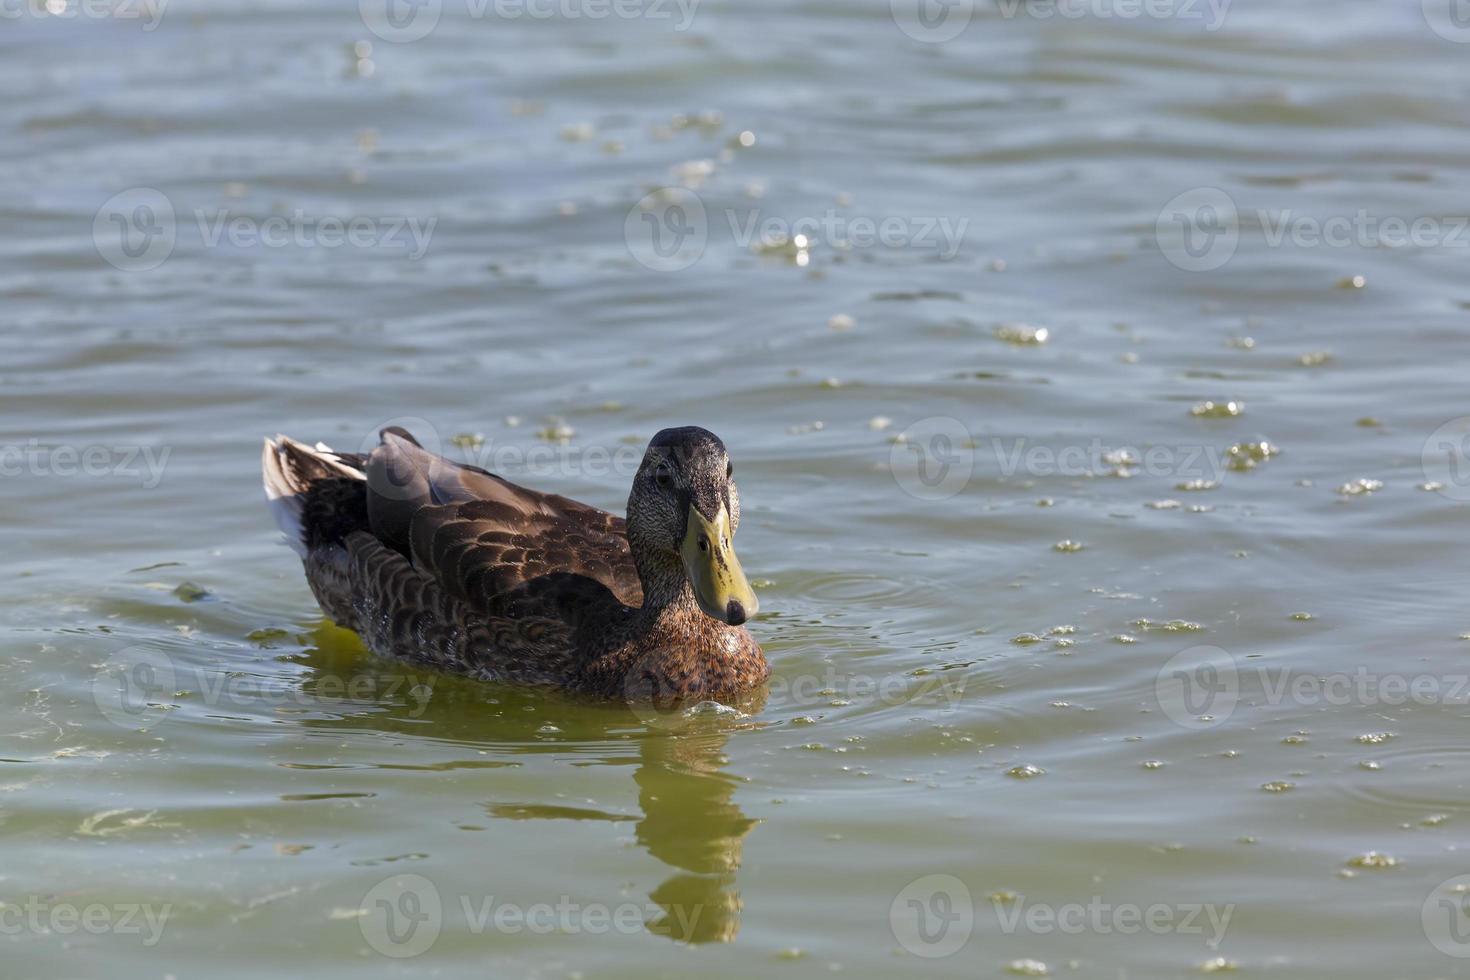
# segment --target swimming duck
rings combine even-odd
[[[761,649],[743,625],[759,605],[731,545],[741,513],[727,448],[712,432],[693,426],[661,430],[651,439],[632,484],[625,519],[574,500],[521,487],[478,467],[456,463],[427,450],[403,428],[387,428],[369,454],[343,453],[280,436],[266,440],[262,459],[266,494],[278,524],[304,563],[306,577],[322,609],[336,624],[358,632],[370,650],[485,679],[637,701],[705,699],[738,695],[765,682],[770,670]]]

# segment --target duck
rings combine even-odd
[[[727,447],[715,434],[696,425],[662,429],[650,440],[632,482],[624,517],[559,495],[524,488],[482,468],[431,453],[403,427],[383,428],[369,453],[346,453],[280,436],[265,439],[262,464],[266,497],[277,524],[302,562],[307,582],[326,617],[357,633],[371,652],[489,681],[634,702],[728,700],[758,689],[770,676],[770,664],[745,625],[760,605],[732,546],[740,518],[740,500]]]

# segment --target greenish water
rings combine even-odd
[[[522,16],[443,0],[432,32],[411,17],[367,26],[352,4],[173,3],[159,19],[44,16],[23,5],[0,21],[0,288],[5,603],[0,638],[0,947],[4,977],[787,976],[1179,977],[1422,978],[1470,976],[1470,819],[1467,392],[1470,310],[1463,190],[1470,168],[1465,45],[1432,2],[1235,2],[1218,25],[1187,17],[1046,16],[1047,6],[982,5],[963,26],[878,2],[714,2],[662,17]],[[277,430],[351,450],[391,421],[516,480],[620,509],[641,443],[663,425],[705,424],[731,447],[744,501],[739,555],[762,595],[756,623],[776,679],[744,709],[670,716],[501,689],[373,659],[322,620],[260,494],[259,439]]]

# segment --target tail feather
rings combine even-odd
[[[274,518],[292,548],[304,559],[307,555],[307,538],[304,526],[305,499],[311,484],[319,480],[347,478],[364,480],[363,457],[353,454],[337,453],[320,442],[314,448],[278,433],[275,439],[266,438],[263,446],[262,464],[264,488]]]

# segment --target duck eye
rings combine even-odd
[[[726,477],[728,481],[733,475],[733,462],[727,462],[727,468]]]
[[[672,473],[669,467],[666,463],[660,463],[656,468],[654,472],[655,479],[659,486],[665,488],[669,487],[672,483]]]

